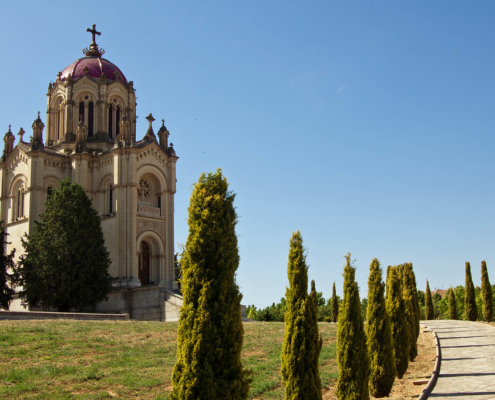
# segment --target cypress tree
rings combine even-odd
[[[426,283],[425,300],[425,314],[426,320],[433,320],[434,318],[434,309],[432,297],[430,289],[428,279]]]
[[[316,292],[313,281],[311,295],[307,295],[308,284],[306,256],[300,231],[293,233],[290,243],[288,266],[289,287],[286,291],[286,299],[287,307],[285,315],[285,331],[281,357],[281,372],[285,385],[285,400],[322,399],[320,375],[318,368],[318,360],[322,345],[322,340],[318,332],[317,315]]]
[[[400,279],[399,270],[395,267],[390,269],[387,279],[387,291],[388,295],[386,304],[388,313],[390,318],[392,342],[394,349],[394,358],[397,377],[402,378],[408,367],[409,357],[410,353],[409,336],[407,329],[407,323]]]
[[[181,259],[183,304],[179,321],[178,336],[178,360],[174,367],[172,376],[173,390],[169,397],[173,400],[198,399],[210,400],[223,399],[230,400],[247,399],[250,379],[249,374],[243,367],[241,361],[241,354],[244,333],[241,319],[240,306],[241,296],[235,277],[239,262],[237,239],[235,231],[237,217],[233,203],[236,195],[228,190],[228,182],[218,169],[216,173],[202,174],[193,189],[188,210],[189,233],[186,244],[184,257]]]
[[[382,272],[379,261],[376,258],[371,261],[368,283],[368,302],[367,313],[368,319],[366,327],[368,352],[370,363],[369,390],[372,396],[379,398],[388,396],[392,389],[396,374],[389,316],[386,310],[385,297],[384,299],[385,286],[382,280]]]
[[[333,285],[331,301],[331,312],[332,322],[338,322],[339,310],[339,304],[336,292],[335,282],[334,281]]]
[[[458,320],[458,316],[456,300],[454,291],[452,287],[452,285],[449,292],[448,300],[449,308],[449,319],[454,320]]]
[[[477,309],[475,289],[472,280],[471,272],[470,267],[470,263],[466,261],[465,268],[466,277],[465,290],[465,296],[464,300],[465,304],[465,316],[466,320],[471,321],[477,321]]]
[[[482,260],[481,269],[481,276],[482,280],[481,285],[483,304],[483,316],[485,321],[491,322],[493,317],[493,296],[488,274],[487,269],[486,262]]]
[[[410,360],[413,361],[417,355],[416,327],[416,316],[413,304],[414,298],[414,289],[410,273],[409,272],[409,264],[405,264],[402,269],[403,297],[405,308],[408,330],[410,350]]]
[[[344,268],[344,295],[339,317],[338,330],[337,353],[337,358],[339,369],[339,375],[336,387],[336,394],[340,400],[365,400],[369,399],[369,389],[368,385],[369,377],[369,362],[366,339],[361,312],[358,284],[355,281],[355,269],[351,264],[350,253],[346,257],[346,265]]]
[[[416,342],[418,338],[420,331],[420,318],[421,320],[420,313],[421,313],[420,308],[418,293],[415,275],[413,268],[413,263],[406,263],[408,273],[409,273],[412,286],[412,301],[415,315],[416,337]]]

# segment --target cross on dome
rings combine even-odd
[[[96,31],[95,27],[97,26],[94,23],[92,29],[87,28],[87,32],[93,33],[92,34],[92,44],[96,45],[95,40],[95,35],[101,36],[101,32]]]
[[[88,57],[96,56],[97,57],[102,57],[105,52],[104,50],[99,48],[95,41],[95,35],[101,35],[101,32],[96,31],[96,26],[94,23],[92,29],[87,28],[87,32],[90,32],[92,35],[92,42],[89,47],[89,49],[87,48],[83,49],[83,53]]]

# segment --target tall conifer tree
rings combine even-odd
[[[448,300],[449,310],[449,319],[454,320],[458,320],[458,314],[455,293],[452,287],[452,285],[449,292]]]
[[[409,344],[409,334],[407,330],[407,323],[400,279],[400,271],[395,267],[388,269],[387,286],[387,292],[388,294],[386,303],[391,325],[392,340],[394,351],[395,364],[397,377],[402,378],[408,367],[410,351]]]
[[[404,304],[405,306],[406,318],[408,322],[409,335],[410,355],[410,359],[411,361],[415,359],[417,355],[416,328],[416,316],[413,303],[414,301],[414,287],[412,282],[411,275],[409,269],[409,264],[405,264],[402,268],[403,296]]]
[[[299,231],[292,235],[290,242],[288,269],[289,287],[286,291],[286,297],[287,307],[285,315],[285,332],[281,358],[281,371],[285,386],[285,400],[322,399],[321,382],[318,367],[318,360],[322,345],[322,340],[318,332],[317,316],[316,292],[313,281],[311,295],[307,296],[308,284],[306,257],[301,235]]]
[[[355,269],[351,263],[351,257],[349,253],[346,257],[346,265],[344,268],[344,296],[339,316],[337,350],[337,358],[339,369],[339,375],[336,387],[336,394],[340,400],[365,400],[369,399],[369,389],[368,385],[369,377],[369,360],[366,339],[360,306],[359,292],[357,284],[355,281]]]
[[[475,289],[472,280],[471,272],[470,267],[470,263],[466,261],[465,267],[465,271],[466,275],[465,280],[465,296],[464,300],[465,304],[465,316],[466,320],[471,321],[477,321],[477,309]]]
[[[332,322],[338,322],[339,310],[339,302],[336,294],[336,290],[335,281],[333,284],[331,302],[331,314]]]
[[[413,263],[406,263],[406,268],[409,274],[412,285],[412,301],[415,314],[416,337],[416,342],[418,338],[420,331],[420,309],[419,300],[416,281],[415,274],[413,268]]]
[[[374,397],[384,397],[390,394],[396,376],[394,357],[394,352],[392,343],[390,322],[386,307],[384,295],[385,289],[385,285],[382,280],[382,272],[379,261],[376,258],[371,261],[368,283],[368,297],[367,316],[368,318],[366,326],[368,353],[370,361],[370,367],[369,390]]]
[[[493,317],[493,299],[492,288],[490,284],[486,263],[485,261],[482,261],[481,268],[481,281],[482,279],[481,285],[483,304],[483,317],[486,322],[491,322]]]
[[[249,388],[249,373],[242,367],[241,354],[244,333],[241,319],[240,308],[241,295],[235,277],[239,262],[236,229],[237,217],[233,203],[236,195],[228,190],[228,182],[219,169],[216,173],[202,174],[195,185],[190,199],[189,214],[189,233],[183,258],[181,259],[183,304],[180,317],[178,333],[178,360],[174,368],[172,378],[173,390],[169,397],[174,400],[196,399],[213,400],[221,399],[232,400],[247,399]]]
[[[426,281],[425,302],[425,316],[426,320],[433,320],[434,318],[434,309],[433,302],[428,280]]]

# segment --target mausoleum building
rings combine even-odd
[[[174,281],[174,195],[176,191],[176,168],[177,158],[164,119],[156,134],[153,127],[154,117],[148,114],[149,127],[142,140],[137,140],[136,123],[136,99],[133,81],[128,81],[121,69],[103,57],[104,51],[95,43],[95,35],[100,35],[93,24],[91,45],[83,51],[84,55],[58,73],[56,81],[48,86],[46,116],[43,121],[39,113],[32,125],[32,137],[20,128],[16,138],[10,125],[4,137],[4,150],[0,162],[0,217],[5,223],[10,243],[6,251],[16,248],[16,257],[22,253],[21,236],[32,233],[34,222],[44,210],[46,200],[51,190],[57,189],[59,181],[66,178],[83,186],[100,216],[105,242],[112,261],[109,272],[116,280],[108,301],[99,304],[96,311],[105,312],[130,313],[131,318],[146,320],[176,320],[181,302]],[[22,310],[20,299],[15,299],[10,310]]]

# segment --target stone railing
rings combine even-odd
[[[151,217],[160,218],[161,216],[161,209],[157,207],[138,205],[138,209],[137,211],[139,215],[141,215]]]

